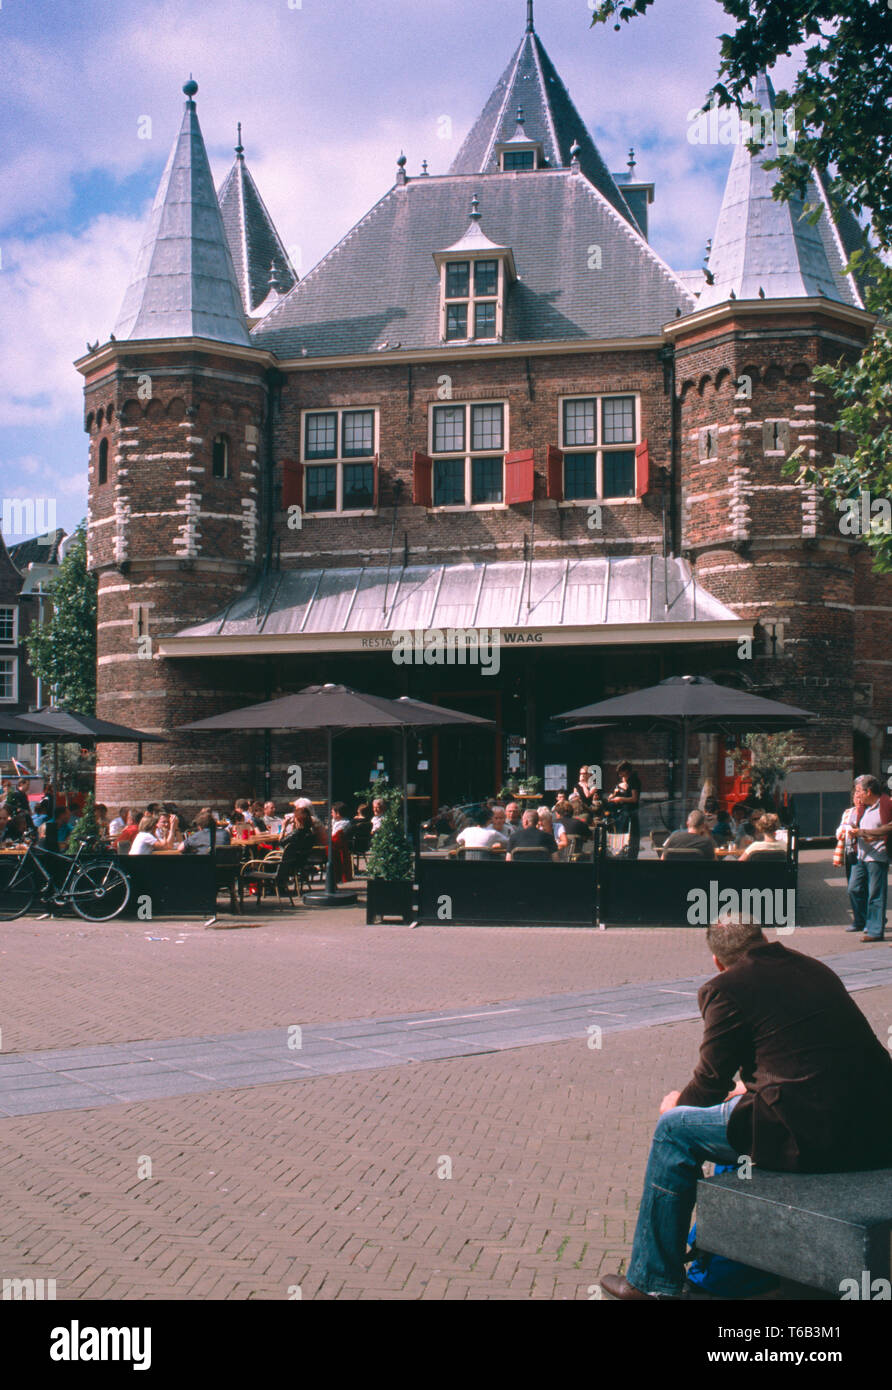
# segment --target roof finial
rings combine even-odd
[[[634,148],[630,148],[629,151],[627,167],[631,175],[636,167],[635,153]]]
[[[238,157],[242,158],[244,154],[244,150],[242,142],[242,124],[239,120],[237,124],[238,136],[238,142],[235,148],[235,152]]]
[[[712,249],[712,238],[708,238],[706,244],[706,250],[704,260],[708,264],[710,257]]]
[[[425,158],[422,162],[422,176],[429,176],[429,169],[428,162]]]
[[[477,194],[475,193],[472,198],[471,211],[470,215],[472,220],[476,220],[479,221],[481,214],[479,208],[479,199]]]
[[[525,122],[525,117],[523,105],[518,105],[517,112],[517,124],[522,127]]]
[[[408,179],[406,172],[407,157],[403,151],[397,159],[398,170],[397,171],[397,183],[403,185],[407,183]]]
[[[527,17],[526,32],[530,33],[534,32],[534,21],[533,8],[534,10],[533,0],[527,0]]]
[[[193,99],[198,90],[198,84],[194,80],[191,73],[188,81],[184,84],[182,89],[188,100],[190,105],[194,106]]]
[[[581,150],[578,140],[574,138],[574,142],[570,150],[571,168],[575,169],[579,169],[580,165],[579,157]]]

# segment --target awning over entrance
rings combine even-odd
[[[752,627],[694,581],[686,560],[650,556],[395,566],[290,570],[268,575],[211,620],[160,640],[162,656],[223,655],[257,653],[388,650],[397,632],[485,628],[496,645],[539,645],[636,644],[731,641],[751,634]]]

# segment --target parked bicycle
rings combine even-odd
[[[116,864],[105,859],[84,857],[89,846],[82,841],[74,858],[43,849],[32,841],[22,857],[4,856],[0,861],[0,921],[13,920],[28,913],[35,901],[47,910],[71,908],[86,920],[99,922],[111,920],[123,911],[130,897],[130,881]]]

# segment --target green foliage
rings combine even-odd
[[[85,522],[80,523],[51,586],[52,612],[41,626],[34,624],[24,640],[34,674],[42,681],[49,702],[62,709],[87,714],[95,713],[96,693],[96,610],[97,578],[87,571]]]
[[[877,246],[888,257],[892,247],[892,8],[882,0],[721,0],[724,11],[737,23],[733,33],[722,35],[718,79],[704,101],[743,109],[751,100],[749,88],[755,75],[798,46],[805,45],[794,88],[776,93],[777,107],[793,110],[796,138],[765,166],[778,172],[773,196],[780,201],[805,194],[811,170],[834,171],[825,175],[833,207],[868,218]],[[840,406],[840,424],[849,434],[846,453],[827,463],[804,463],[797,450],[785,468],[800,484],[816,486],[833,505],[866,491],[872,500],[892,497],[892,337],[887,327],[879,327],[859,362],[844,361],[819,367],[813,379],[827,387]],[[865,234],[848,267],[870,285],[866,297],[868,308],[888,324],[892,319],[892,270],[870,245]],[[603,0],[593,12],[592,24],[627,22],[645,13],[656,0]],[[877,524],[863,536],[879,572],[892,572],[892,528]],[[807,214],[814,223],[822,214],[821,207],[808,206]]]
[[[499,791],[498,796],[499,800],[516,796],[523,791],[535,794],[543,791],[543,782],[541,778],[534,776],[529,777],[511,777]]]
[[[84,805],[82,814],[72,828],[65,846],[65,852],[73,856],[76,852],[79,844],[83,842],[89,843],[98,839],[99,829],[95,814],[94,797],[92,791],[87,797]]]
[[[734,754],[735,766],[738,774],[745,772],[751,776],[754,796],[760,800],[770,802],[773,795],[791,767],[795,759],[803,755],[804,750],[800,742],[787,731],[775,734],[761,733],[747,735],[742,739],[740,748]],[[751,764],[742,755],[744,750],[748,750],[752,758]]]
[[[394,804],[399,808],[402,803],[402,793],[400,789],[392,786],[389,781],[382,778],[377,778],[368,786],[353,792],[358,804],[365,802],[371,807],[372,802],[376,799],[382,800],[388,810]]]
[[[391,801],[386,805],[384,818],[378,831],[373,835],[367,858],[367,877],[393,881],[412,880],[414,873],[414,853],[402,829],[399,818],[400,793],[391,793]]]

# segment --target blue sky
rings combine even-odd
[[[444,173],[519,41],[526,21],[524,0],[181,0],[1,0],[0,37],[4,61],[0,303],[0,489],[4,496],[55,497],[58,523],[70,529],[86,511],[86,438],[82,429],[81,378],[71,365],[91,340],[105,341],[115,322],[155,189],[181,119],[183,82],[192,72],[199,83],[198,113],[218,185],[230,167],[239,119],[251,172],[302,275],[393,185],[397,155],[405,149],[410,175],[427,159],[432,174]],[[715,222],[732,148],[689,143],[688,118],[716,78],[720,34],[730,21],[716,0],[661,0],[648,15],[617,33],[609,26],[591,29],[589,0],[536,0],[536,29],[611,169],[624,169],[630,144],[637,150],[637,175],[656,183],[650,241],[676,270],[698,266]],[[790,62],[775,73],[776,87],[793,78]]]

